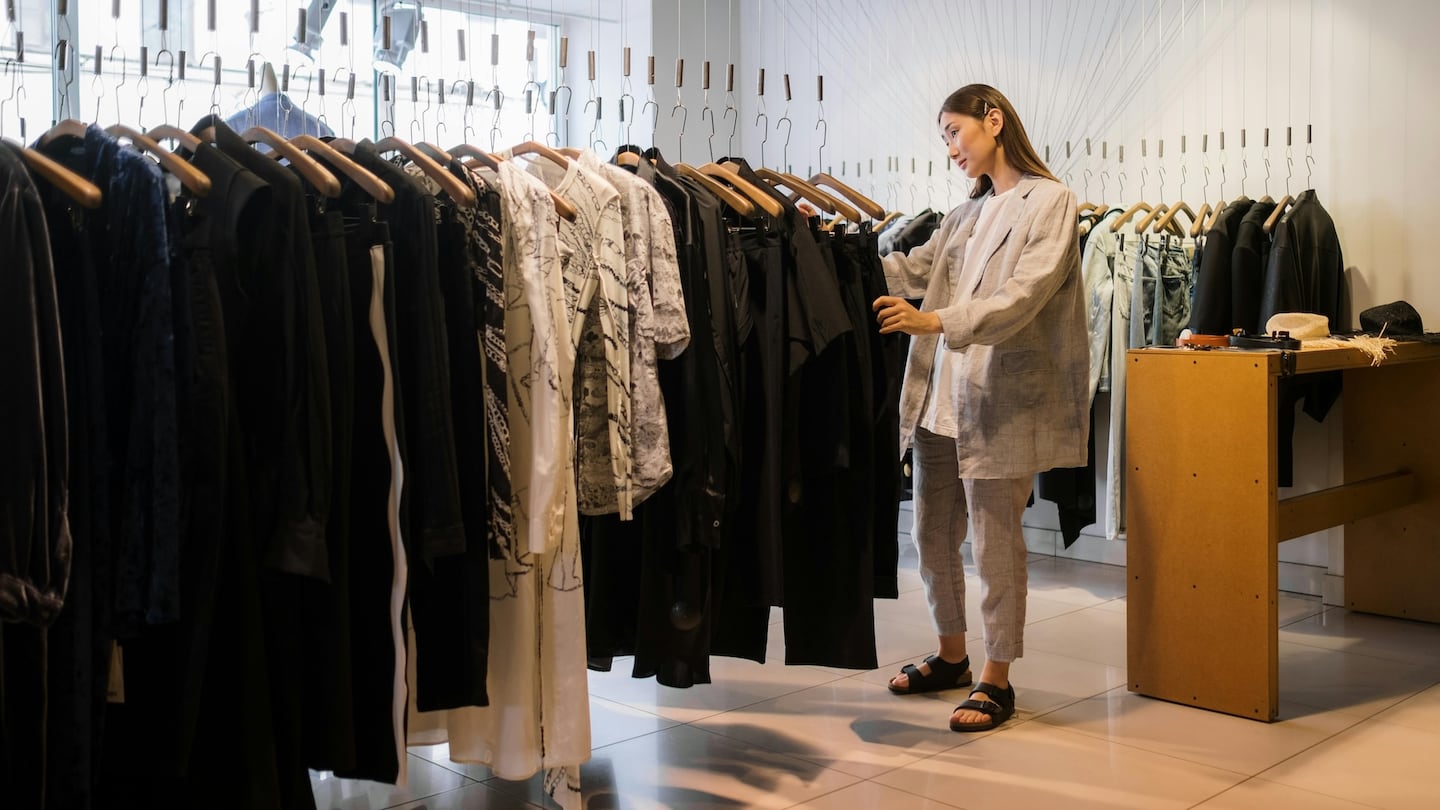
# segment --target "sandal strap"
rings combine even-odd
[[[970,665],[968,655],[959,662],[952,663],[942,658],[937,654],[931,654],[924,659],[924,663],[929,664],[932,676],[943,677],[957,676],[970,669]]]
[[[967,710],[977,711],[991,717],[994,717],[1004,711],[1004,707],[992,700],[982,700],[968,699],[960,703],[954,711]]]
[[[972,692],[979,692],[989,696],[1000,706],[1013,705],[1015,697],[1012,685],[1002,688],[981,680],[975,684]]]

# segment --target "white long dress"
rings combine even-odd
[[[506,308],[512,496],[517,543],[491,564],[491,635],[487,689],[491,706],[421,713],[410,710],[410,744],[449,743],[452,760],[487,765],[501,778],[524,781],[545,768],[547,790],[564,809],[580,807],[579,765],[590,757],[589,706],[573,446],[574,424],[571,399],[575,359],[562,282],[557,217],[545,185],[507,160],[494,178],[501,192]]]

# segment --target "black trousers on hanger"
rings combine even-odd
[[[438,276],[445,319],[450,402],[454,416],[454,451],[460,489],[469,495],[460,501],[464,535],[464,550],[432,565],[417,562],[411,569],[417,663],[415,688],[417,709],[427,711],[489,705],[487,691],[489,628],[489,544],[486,533],[490,522],[486,502],[486,465],[484,380],[477,338],[473,285],[477,282],[466,252],[467,234],[452,205],[442,204],[437,232]]]
[[[870,433],[874,445],[872,486],[874,555],[874,596],[878,598],[898,598],[898,544],[897,531],[902,485],[899,445],[899,396],[908,348],[908,337],[900,333],[881,335],[871,316],[870,303],[889,292],[878,252],[876,233],[847,234],[840,244],[842,259],[857,269],[863,320],[856,323],[856,334],[866,334],[871,345],[870,356],[873,388]]]
[[[340,770],[355,767],[355,742],[353,676],[360,665],[352,654],[351,600],[352,441],[355,429],[355,379],[356,329],[343,213],[333,208],[310,216],[311,236],[323,325],[330,393],[329,425],[332,455],[331,496],[326,524],[325,546],[329,557],[330,583],[309,583],[302,593],[303,643],[309,666],[303,674],[302,749],[306,766],[319,770]]]
[[[816,240],[829,277],[838,287],[844,312],[853,329],[832,339],[826,347],[791,375],[799,378],[797,405],[800,412],[797,486],[790,485],[784,538],[786,663],[870,669],[876,667],[873,600],[874,569],[873,504],[874,451],[869,422],[872,408],[873,384],[867,311],[857,267],[836,260],[837,236],[821,232]]]
[[[396,563],[387,513],[392,483],[391,459],[381,407],[387,376],[370,322],[372,296],[379,295],[386,325],[387,351],[392,364],[398,355],[395,328],[394,262],[388,223],[376,220],[374,204],[353,201],[346,209],[345,236],[353,331],[354,360],[353,431],[350,498],[350,640],[352,661],[365,663],[352,669],[352,719],[354,730],[354,763],[334,770],[341,777],[393,782],[399,774],[398,745],[392,713],[395,671],[399,663],[391,628],[391,601]],[[394,399],[396,430],[400,429],[402,402],[392,367],[388,374]],[[371,259],[376,248],[384,269],[380,289],[376,289]]]

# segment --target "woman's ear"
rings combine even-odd
[[[989,134],[993,137],[997,138],[1003,129],[1004,122],[1003,113],[997,108],[992,108],[986,116],[986,123]]]

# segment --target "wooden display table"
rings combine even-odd
[[[1268,722],[1278,716],[1277,544],[1336,525],[1345,525],[1345,605],[1352,610],[1440,623],[1440,346],[1402,342],[1380,367],[1370,367],[1368,357],[1351,348],[1275,351],[1144,349],[1128,351],[1126,473],[1129,691]],[[1280,501],[1277,484],[1277,382],[1284,376],[1343,370],[1344,485]]]

